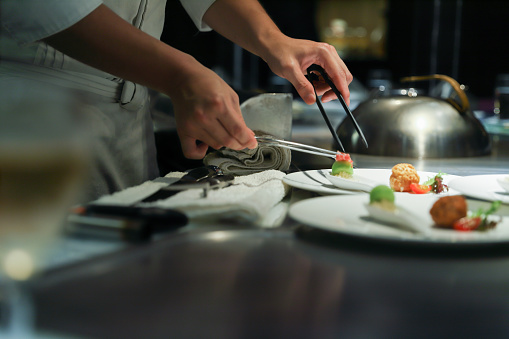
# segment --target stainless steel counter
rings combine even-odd
[[[402,162],[407,162],[413,164],[417,170],[424,171],[436,171],[440,170],[445,173],[464,176],[468,175],[489,174],[498,174],[509,173],[509,134],[491,136],[492,151],[490,155],[477,157],[439,158],[430,158],[424,159],[391,157],[362,155],[358,154],[351,154],[357,168],[390,168],[396,164]],[[311,156],[306,154],[293,152],[292,157],[292,162],[298,166],[300,170],[329,168],[333,160],[317,156]],[[299,142],[305,143],[307,142],[327,149],[331,148],[331,140],[321,137],[317,140],[301,135]]]
[[[509,331],[509,244],[465,247],[429,247],[371,241],[319,231],[287,219],[281,228],[273,229],[256,229],[240,225],[209,226],[168,235],[149,244],[133,246],[75,265],[56,269],[42,276],[34,285],[38,328],[61,335],[96,338],[401,338],[508,338]],[[355,156],[357,167],[386,168],[395,162],[410,161],[420,170],[441,171],[458,175],[509,173],[509,148],[506,140],[495,140],[493,154],[487,157],[425,160]],[[309,193],[296,190],[295,195]]]

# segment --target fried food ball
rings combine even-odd
[[[401,163],[396,165],[392,168],[392,173],[390,177],[390,185],[393,190],[397,192],[411,192],[410,185],[413,183],[419,184],[420,178],[415,168],[411,164],[405,163]]]
[[[452,228],[454,222],[466,216],[467,214],[467,203],[465,197],[458,195],[453,196],[446,196],[439,199],[434,203],[430,211],[430,215],[437,226],[448,228]]]

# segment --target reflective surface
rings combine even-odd
[[[507,338],[509,334],[509,247],[496,245],[455,248],[451,249],[374,241],[312,229],[287,218],[282,227],[275,229],[258,229],[239,224],[211,225],[203,224],[195,228],[185,228],[145,245],[132,246],[73,265],[64,266],[47,272],[33,286],[38,312],[37,327],[47,332],[76,337],[109,338],[325,338],[413,338],[452,337]],[[493,138],[494,149],[490,156],[446,159],[419,159],[357,155],[353,158],[361,168],[388,168],[398,162],[409,161],[420,171],[443,171],[450,174],[463,175],[506,173],[509,166],[509,141]],[[294,188],[291,195],[292,203],[318,194]]]
[[[372,155],[430,158],[479,156],[489,154],[491,149],[489,136],[481,124],[470,111],[461,114],[448,102],[428,97],[419,97],[398,96],[377,98],[361,103],[353,112],[369,144],[369,148],[365,148],[353,126],[346,118],[336,130],[347,152]]]
[[[509,311],[509,261],[507,248],[444,252],[365,242],[307,229],[301,226],[295,234],[291,229],[271,230],[222,231],[177,236],[145,248],[140,247],[60,274],[49,277],[39,285],[37,298],[40,309],[39,325],[48,331],[97,338],[358,338],[474,337],[505,338],[509,333],[507,318]]]

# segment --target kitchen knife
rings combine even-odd
[[[95,205],[91,204],[86,206],[81,206],[75,209],[67,218],[67,232],[72,235],[100,237],[99,238],[119,239],[129,242],[141,242],[149,240],[155,234],[175,230],[188,224],[188,219],[186,215],[178,211],[169,209],[144,207],[139,207],[112,205]]]
[[[216,166],[211,165],[209,166],[199,167],[191,170],[176,182],[168,186],[162,188],[157,191],[156,192],[140,201],[141,202],[151,202],[168,198],[183,190],[193,188],[204,188],[206,194],[207,190],[217,188],[226,182],[233,182],[233,176],[225,176],[220,168]],[[210,179],[215,178],[215,181]]]

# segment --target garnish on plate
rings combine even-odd
[[[484,231],[495,228],[500,221],[488,220],[488,216],[493,213],[497,211],[500,206],[501,202],[499,201],[494,201],[487,210],[480,208],[477,211],[469,213],[467,216],[460,219],[453,223],[453,227],[455,230],[464,231],[470,231],[475,230],[480,231]]]
[[[410,188],[412,193],[419,194],[424,194],[430,192],[438,194],[449,190],[448,186],[443,183],[443,176],[447,174],[440,171],[435,176],[430,178],[422,184],[414,183],[410,184]]]
[[[443,176],[447,175],[447,174],[440,171],[433,177],[428,179],[423,185],[427,185],[431,186],[431,191],[434,193],[438,194],[449,190],[449,187],[445,184],[443,182]]]
[[[494,201],[487,210],[481,208],[473,212],[468,211],[466,199],[462,196],[456,195],[458,196],[448,196],[440,198],[435,202],[430,211],[431,216],[436,225],[442,228],[452,229],[460,231],[484,231],[495,228],[500,221],[489,220],[488,216],[497,211],[501,203],[500,201]]]
[[[423,185],[415,183],[411,183],[410,186],[411,192],[415,194],[424,194],[428,193],[432,190],[432,186],[423,184]]]

